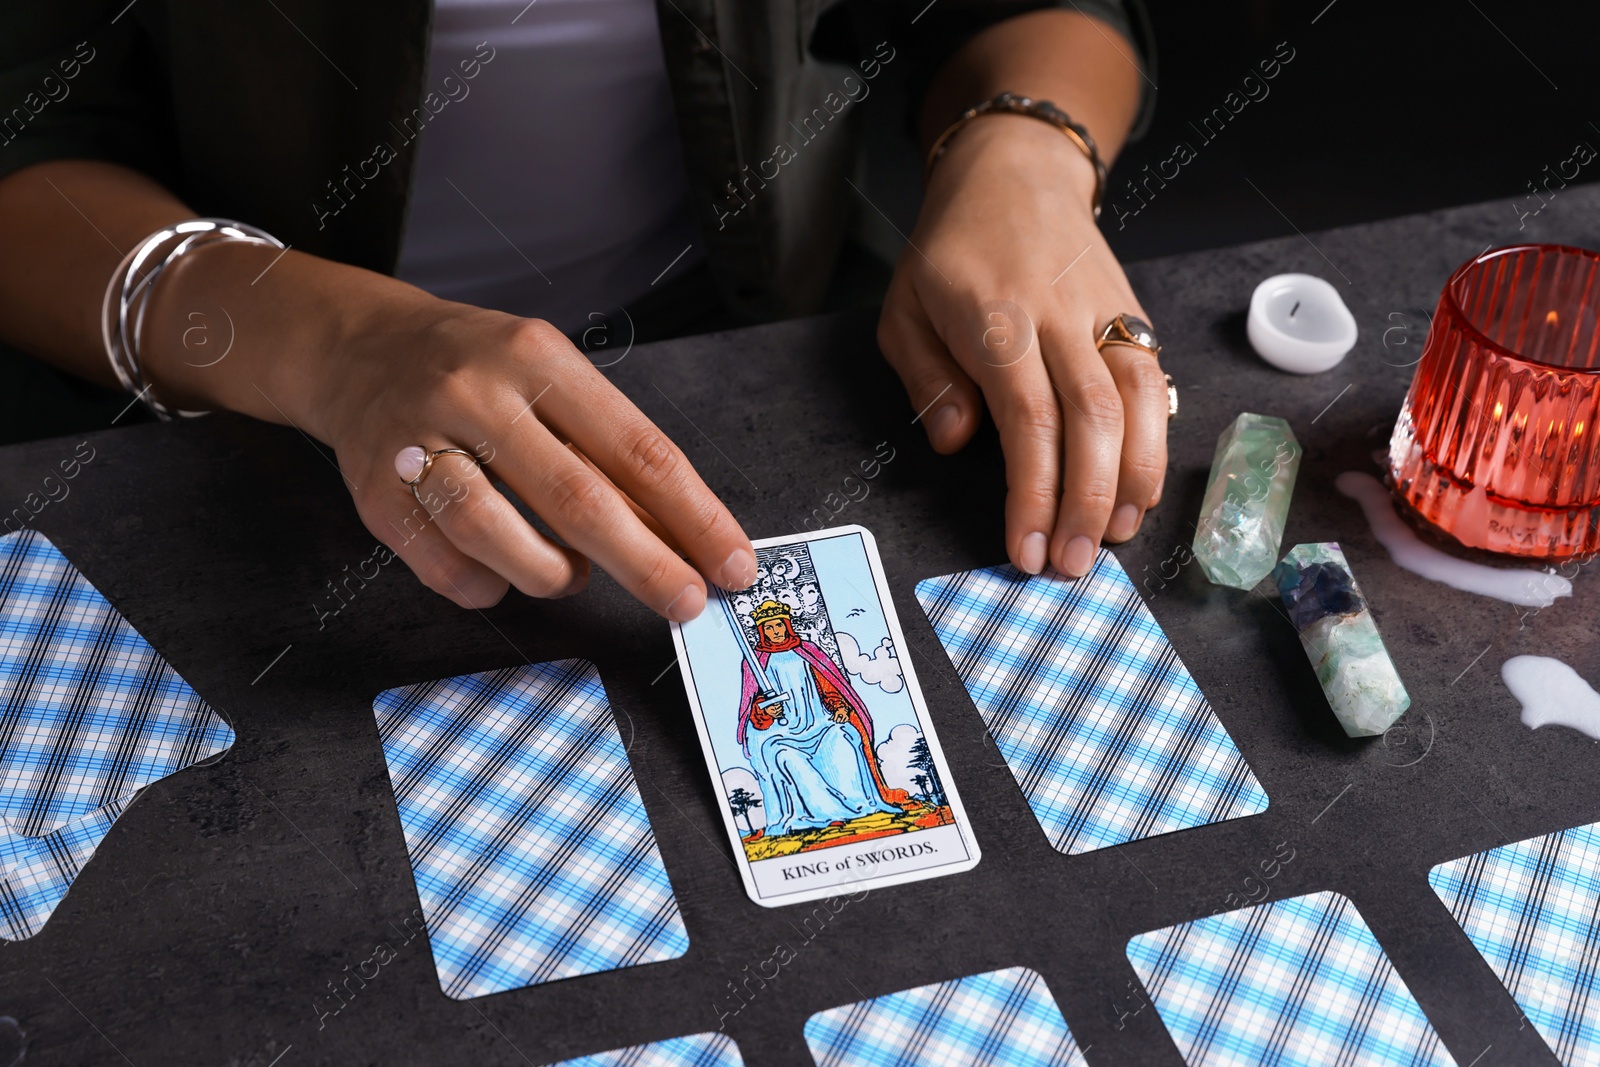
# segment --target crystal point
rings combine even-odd
[[[1302,452],[1288,423],[1282,419],[1244,412],[1219,436],[1193,544],[1194,552],[1209,581],[1248,591],[1274,570]]]
[[[1284,606],[1314,669],[1332,710],[1350,737],[1383,735],[1410,705],[1410,698],[1386,650],[1372,616],[1337,542],[1297,544],[1272,571]]]

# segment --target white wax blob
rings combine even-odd
[[[1395,564],[1420,576],[1460,590],[1498,599],[1518,606],[1550,607],[1557,598],[1572,596],[1571,582],[1559,574],[1521,568],[1498,568],[1456,558],[1422,541],[1395,511],[1388,489],[1376,478],[1363,472],[1342,472],[1334,481],[1339,492],[1359,502],[1376,539],[1385,547]]]
[[[1502,679],[1522,707],[1521,721],[1532,730],[1548,725],[1568,726],[1594,738],[1600,738],[1600,694],[1570,666],[1554,658],[1522,654],[1507,660],[1501,670]]]
[[[1338,364],[1353,347],[1358,335],[1355,319],[1332,284],[1316,276],[1295,273],[1272,276],[1259,284],[1252,295],[1247,320],[1247,335],[1252,346],[1267,363],[1286,371],[1302,374],[1323,373]]]

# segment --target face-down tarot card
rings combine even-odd
[[[672,627],[688,696],[748,895],[763,907],[797,903],[970,870],[981,856],[925,707],[870,532],[857,525],[756,542],[759,578],[752,587],[731,594],[713,590],[706,612],[692,622]]]

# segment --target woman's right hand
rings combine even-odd
[[[362,520],[428,586],[464,607],[497,603],[511,585],[536,598],[568,595],[586,585],[591,559],[652,610],[680,622],[697,616],[707,603],[704,576],[727,588],[744,588],[756,579],[755,552],[738,523],[692,469],[685,455],[550,324],[440,300],[395,278],[294,250],[223,241],[195,249],[162,274],[150,297],[139,345],[141,367],[152,394],[173,408],[226,409],[293,426],[333,447]],[[0,180],[0,237],[42,253],[28,262],[0,260],[0,335],[85,378],[115,384],[100,342],[101,295],[123,252],[154,231],[197,214],[148,177],[115,164],[72,160],[37,164]],[[419,487],[423,508],[396,470],[397,454],[410,447],[462,449],[488,460],[486,468],[541,518],[554,537],[530,525],[474,462],[441,455]]]
[[[532,597],[561,597],[586,587],[591,559],[647,606],[673,621],[688,621],[703,611],[708,594],[702,574],[728,589],[746,588],[756,579],[756,560],[749,538],[674,443],[607,380],[556,328],[545,322],[417,296],[403,305],[353,323],[338,351],[328,355],[307,428],[333,446],[364,524],[431,588],[464,607],[492,606],[512,585]],[[397,455],[409,447],[464,449],[486,463],[486,470],[459,455],[438,456],[414,496],[397,471]],[[533,527],[490,481],[492,473],[548,525],[555,538]]]

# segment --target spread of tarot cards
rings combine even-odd
[[[704,614],[672,629],[691,708],[713,781],[724,798],[723,815],[747,893],[757,904],[773,907],[966,871],[977,865],[981,855],[933,729],[911,662],[898,654],[905,645],[872,535],[857,525],[755,542],[759,578],[749,589],[714,593]]]

